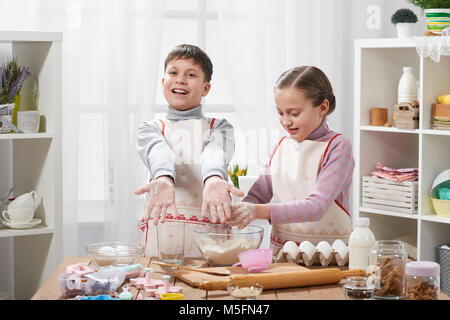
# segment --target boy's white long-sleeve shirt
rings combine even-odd
[[[161,127],[158,118],[154,120],[142,123],[137,130],[137,147],[138,153],[150,173],[150,178],[153,180],[164,175],[171,176],[176,182],[175,165],[176,161],[175,156],[172,150],[161,131]],[[227,180],[228,176],[227,171],[228,165],[234,153],[234,130],[232,125],[225,119],[215,119],[208,139],[203,149],[200,159],[202,178],[203,183],[210,176],[217,175]],[[204,117],[201,105],[196,108],[184,111],[179,111],[168,108],[165,121],[174,122],[192,119],[203,119],[211,123],[212,119]]]

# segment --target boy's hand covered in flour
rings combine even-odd
[[[243,192],[236,188],[229,182],[217,176],[210,176],[205,182],[203,193],[203,201],[201,210],[201,214],[203,217],[206,216],[207,210],[209,206],[211,215],[211,219],[212,223],[216,223],[219,217],[221,223],[226,223],[231,217],[231,201],[230,192],[238,196],[242,196],[245,194]]]
[[[255,219],[256,219],[256,205],[252,203],[244,202],[238,202],[232,206],[232,212],[231,219],[227,222],[232,226],[238,226],[239,230],[243,229]]]
[[[168,208],[172,208],[173,216],[176,217],[178,213],[175,203],[175,192],[174,183],[172,179],[166,176],[162,176],[135,191],[135,194],[138,195],[148,192],[148,200],[146,204],[144,215],[144,219],[148,219],[151,215],[153,218],[153,222],[155,225],[159,222],[164,223]]]

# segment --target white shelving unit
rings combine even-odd
[[[11,51],[11,56],[17,57],[18,63],[29,66],[33,76],[37,77],[39,85],[39,96],[37,108],[41,115],[41,125],[38,133],[32,134],[22,134],[18,133],[0,134],[0,142],[10,154],[11,166],[6,170],[10,175],[8,179],[0,174],[0,185],[3,189],[11,187],[2,185],[10,181],[15,188],[15,197],[34,190],[42,197],[42,201],[36,210],[35,217],[43,220],[41,224],[30,229],[11,229],[3,225],[0,229],[0,238],[13,237],[13,280],[14,295],[16,299],[30,299],[60,262],[62,258],[62,193],[61,130],[62,126],[61,122],[62,94],[61,88],[62,74],[62,32],[18,31],[0,31],[0,43],[10,45]],[[32,105],[32,92],[31,87],[26,80],[21,92],[21,110],[30,110]]]
[[[353,181],[353,206],[355,214],[370,218],[371,228],[377,240],[385,240],[408,236],[413,239],[412,245],[417,248],[417,260],[436,260],[436,247],[442,244],[450,244],[450,220],[436,215],[428,195],[434,179],[443,170],[450,168],[450,131],[431,130],[431,110],[437,96],[450,92],[450,56],[441,56],[441,60],[437,63],[428,58],[422,58],[417,54],[414,39],[385,38],[383,39],[357,39],[354,44],[355,72],[354,102],[355,106],[354,121],[354,133],[355,167]],[[414,167],[419,169],[419,185],[418,214],[409,214],[365,208],[361,206],[362,176],[368,176],[375,167],[378,161],[388,166],[398,168]],[[370,126],[370,108],[384,107],[389,109],[388,120],[392,119],[393,107],[397,102],[397,89],[403,66],[413,66],[415,78],[420,81],[419,97],[420,109],[419,129],[411,130],[403,130],[392,127],[378,127]]]

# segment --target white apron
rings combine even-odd
[[[279,143],[277,149],[273,152],[270,164],[271,170],[273,194],[272,203],[278,203],[289,202],[306,199],[312,192],[317,181],[317,177],[321,167],[330,143],[337,135],[328,142],[322,142],[305,140],[300,143],[293,139],[284,137]],[[342,239],[347,245],[349,236],[351,232],[351,223],[349,215],[339,203],[335,199],[321,220],[312,222],[277,224],[272,226],[271,240],[270,242],[275,256],[286,241],[294,241],[298,245],[303,241],[309,241],[316,246],[323,239],[331,244],[337,239]]]
[[[210,124],[207,120],[195,119],[190,119],[173,122],[169,122],[160,120],[161,126],[161,131],[174,153],[176,158],[175,169],[176,174],[175,195],[176,206],[179,216],[174,219],[172,210],[168,209],[166,217],[166,221],[172,221],[177,220],[185,223],[185,242],[184,257],[202,257],[194,239],[192,229],[199,224],[203,225],[212,223],[208,217],[201,217],[201,213],[203,186],[201,171],[200,157],[203,149],[210,135],[210,130],[215,122],[213,118]],[[153,225],[152,218],[145,220],[141,218],[140,230],[142,231],[141,240],[145,248],[144,256],[149,257],[158,256],[156,225]]]

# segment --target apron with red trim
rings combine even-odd
[[[305,140],[299,143],[293,139],[284,137],[279,143],[277,149],[273,152],[270,164],[272,180],[273,196],[271,203],[283,203],[307,199],[314,190],[318,175],[330,143],[338,134],[332,138],[329,142],[322,142],[309,140]],[[332,203],[325,214],[319,221],[296,223],[278,224],[272,225],[272,230],[270,242],[275,256],[286,241],[294,241],[298,245],[303,241],[308,241],[315,245],[324,240],[331,244],[337,239],[342,239],[347,245],[349,236],[351,232],[351,220],[348,213],[335,199]],[[294,211],[289,214],[295,215]]]
[[[162,134],[164,135],[176,158],[175,167],[176,176],[175,191],[175,198],[178,216],[174,217],[172,210],[168,209],[166,217],[166,221],[177,221],[185,223],[185,240],[184,257],[201,257],[201,254],[197,246],[194,238],[192,229],[197,225],[211,224],[210,218],[201,216],[203,186],[200,157],[204,147],[210,135],[210,130],[214,124],[214,120],[189,119],[175,122],[171,122],[160,120]],[[156,226],[153,225],[152,218],[145,220],[141,217],[140,226],[142,243],[145,247],[144,256],[150,257],[158,255]]]

